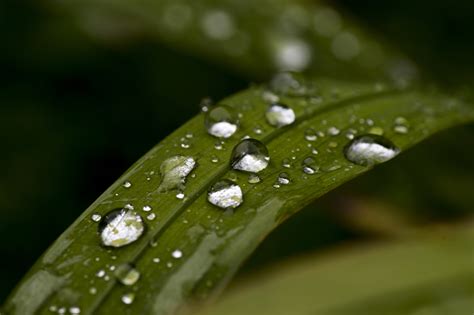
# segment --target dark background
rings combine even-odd
[[[164,47],[150,40],[141,40],[121,45],[109,45],[91,40],[65,21],[59,21],[35,1],[4,0],[0,4],[0,33],[3,43],[0,52],[0,138],[2,146],[0,180],[0,219],[1,260],[0,302],[4,299],[15,284],[53,240],[128,167],[155,144],[196,113],[200,99],[207,96],[217,99],[248,86],[249,80],[215,64]],[[363,24],[381,35],[412,57],[430,77],[448,87],[472,86],[474,81],[474,1],[355,1],[341,0],[333,3],[352,14]],[[458,128],[458,136],[443,135],[401,157],[400,162],[376,171],[357,182],[360,191],[357,196],[370,195],[370,183],[380,177],[409,171],[418,181],[409,185],[404,175],[397,175],[384,187],[378,187],[374,194],[385,200],[395,200],[402,213],[416,208],[420,212],[410,217],[413,222],[462,219],[470,209],[473,187],[468,170],[473,171],[472,128]],[[372,238],[376,232],[358,229],[340,218],[339,213],[325,209],[347,209],[347,198],[342,201],[340,196],[351,192],[353,186],[346,185],[288,222],[268,239],[248,263],[244,271],[301,251],[325,248],[343,241]],[[462,183],[456,189],[446,190],[446,182],[454,178]],[[448,156],[441,165],[431,156]],[[450,163],[449,156],[458,152],[456,163]],[[427,163],[420,171],[417,166],[420,160]],[[425,178],[432,169],[435,178]],[[317,206],[323,211],[309,211]]]

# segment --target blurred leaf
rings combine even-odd
[[[369,246],[357,246],[349,249],[347,244],[335,252],[280,265],[264,275],[253,277],[246,284],[236,288],[215,305],[197,313],[201,315],[231,315],[235,314],[264,315],[300,315],[313,314],[332,315],[421,314],[425,315],[446,314],[471,314],[474,308],[474,231],[472,224],[448,229],[439,229],[434,231],[419,233],[416,240],[393,242],[383,242]]]
[[[355,165],[344,158],[343,149],[349,141],[347,132],[360,134],[381,133],[403,151],[439,130],[470,121],[474,118],[473,109],[459,101],[432,91],[402,90],[375,83],[357,84],[343,81],[311,80],[287,73],[277,76],[268,87],[254,87],[223,100],[221,103],[233,108],[241,118],[240,128],[230,139],[219,142],[205,131],[203,114],[196,116],[155,147],[134,165],[93,204],[78,219],[48,250],[11,295],[4,308],[8,314],[50,313],[49,308],[79,307],[82,314],[106,314],[115,313],[138,314],[170,314],[193,299],[204,299],[222,289],[243,261],[269,232],[285,219],[318,197],[356,176],[367,171],[370,167]],[[132,207],[146,220],[146,230],[138,240],[129,246],[113,249],[100,246],[97,223],[90,218],[94,213],[104,216],[112,209]],[[258,174],[263,181],[253,184],[248,182],[248,174],[229,170],[229,157],[232,149],[246,134],[258,139],[268,147],[271,159],[270,166]],[[163,161],[177,155],[194,157],[198,165],[187,180],[183,200],[176,198],[177,191],[158,192]],[[234,211],[223,211],[207,202],[206,193],[210,186],[221,178],[230,178],[240,185],[244,193],[244,203]],[[265,118],[269,99],[288,105],[294,110],[297,118],[293,124],[282,128],[270,127]],[[141,273],[139,281],[132,286],[122,285],[114,276],[114,269],[130,263]],[[317,160],[314,175],[304,173],[302,165],[309,155]],[[132,292],[136,297],[133,303],[124,306],[122,299]],[[283,171],[290,183],[274,186]],[[400,132],[395,126],[401,119],[409,128]],[[308,138],[308,130],[317,134],[318,139]],[[281,167],[284,160],[288,161],[290,168]],[[127,129],[117,131],[118,138]],[[177,256],[171,254],[177,250],[182,254]]]
[[[155,1],[105,0],[58,1],[52,0],[53,8],[70,14],[74,20],[84,31],[103,42],[122,43],[138,37],[148,37],[185,52],[190,55],[197,55],[228,66],[236,71],[247,75],[252,79],[266,77],[278,70],[304,71],[311,73],[344,79],[351,78],[389,78],[400,84],[405,84],[417,76],[417,70],[413,63],[397,51],[359,26],[347,15],[322,1],[258,0],[260,1],[208,0],[204,1],[178,0]]]

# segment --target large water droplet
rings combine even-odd
[[[345,157],[350,161],[356,164],[364,166],[370,166],[388,161],[397,155],[400,151],[392,142],[384,137],[376,135],[372,135],[363,135],[355,138],[345,147],[344,152]]]
[[[224,179],[216,183],[209,189],[208,194],[208,201],[213,204],[223,209],[234,208],[238,207],[243,201],[243,194],[240,186],[233,182],[229,180]]]
[[[162,180],[160,185],[157,191],[163,192],[178,188],[183,185],[188,174],[195,168],[196,164],[195,160],[191,157],[182,156],[178,155],[167,159],[162,163],[160,167],[160,171],[162,176]]]
[[[219,138],[228,138],[232,136],[238,129],[239,121],[237,116],[234,112],[232,108],[224,105],[220,105],[211,109],[206,113],[205,120],[205,125],[209,134]]]
[[[294,111],[289,107],[283,104],[274,103],[269,106],[266,112],[266,118],[269,124],[276,127],[281,127],[289,125],[294,122],[296,117]]]
[[[125,264],[118,266],[114,273],[114,274],[119,281],[123,284],[127,286],[131,286],[135,284],[139,279],[140,278],[140,274],[132,265],[128,264]]]
[[[145,230],[145,226],[141,217],[141,216],[132,210],[121,209],[117,209],[109,212],[104,216],[99,224],[99,232],[103,246],[121,247],[129,244],[137,240],[142,235]]]
[[[269,155],[268,150],[264,144],[259,141],[255,139],[245,139],[235,146],[231,155],[230,163],[232,168],[238,170],[255,173],[260,172],[268,166],[270,159]]]

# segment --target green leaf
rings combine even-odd
[[[370,133],[381,133],[403,151],[438,131],[474,120],[474,111],[464,103],[433,91],[398,89],[378,83],[354,83],[341,81],[304,79],[292,74],[283,74],[271,83],[272,92],[265,86],[252,87],[220,102],[234,109],[240,115],[240,129],[230,138],[222,142],[206,133],[203,114],[199,114],[157,145],[133,166],[78,218],[41,258],[26,276],[6,302],[5,311],[9,314],[50,314],[49,308],[79,307],[82,314],[170,314],[195,299],[204,299],[221,291],[242,263],[272,229],[295,212],[325,193],[371,168],[354,164],[345,159],[343,149],[348,144],[347,131],[353,129],[360,135]],[[120,248],[108,248],[101,246],[97,222],[92,219],[93,214],[105,215],[114,208],[133,207],[143,218],[147,228],[137,241]],[[269,166],[259,174],[261,182],[253,184],[248,182],[249,174],[230,170],[229,160],[232,149],[246,135],[263,142],[268,148],[271,160]],[[223,178],[231,179],[241,186],[245,197],[242,205],[233,211],[226,211],[209,204],[206,193],[212,184]],[[177,155],[192,157],[197,163],[190,174],[179,173],[183,180],[178,185],[184,194],[184,200],[176,197],[178,190],[162,191],[157,190],[163,180],[160,170],[174,170],[177,165],[167,163],[163,169],[162,163]],[[278,128],[270,126],[265,119],[268,101],[276,99],[294,109],[296,121],[289,126]],[[140,274],[140,279],[131,286],[122,285],[114,276],[114,268],[130,263]],[[309,156],[316,160],[319,171],[311,175],[304,173],[302,163]],[[275,187],[275,181],[283,171],[290,180],[289,184]],[[308,128],[320,132],[316,141],[305,140]],[[396,130],[395,126],[402,121],[408,130]],[[123,304],[123,299],[129,302],[132,292],[135,297],[133,303]],[[288,159],[291,168],[282,167],[282,163]],[[141,210],[149,206],[151,211]]]
[[[278,315],[288,314],[297,315],[316,314],[329,315],[424,314],[428,315],[445,314],[470,314],[474,308],[474,230],[472,225],[458,226],[454,229],[442,229],[418,234],[416,239],[393,242],[384,242],[369,246],[353,246],[328,254],[305,258],[290,264],[280,265],[264,275],[249,280],[213,306],[197,314],[204,315],[235,315],[239,314],[260,315]]]

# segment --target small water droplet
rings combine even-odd
[[[142,235],[145,230],[145,226],[141,217],[141,216],[132,210],[120,209],[116,209],[107,213],[102,219],[99,224],[99,232],[103,246],[121,247],[129,244],[137,240]]]
[[[130,286],[134,285],[139,280],[140,276],[140,275],[139,271],[134,268],[131,264],[125,264],[118,266],[114,273],[115,277],[117,278],[119,282],[123,284],[123,285]]]
[[[370,166],[384,162],[389,160],[396,156],[400,151],[391,141],[381,136],[368,134],[370,135],[363,135],[355,138],[345,147],[344,152],[345,157],[354,164],[365,166]]]
[[[243,194],[240,186],[233,182],[229,180],[224,179],[219,181],[212,186],[208,192],[208,201],[212,204],[224,209],[231,208],[235,208],[239,206],[243,201]]]
[[[123,295],[122,294],[121,300],[124,304],[128,305],[132,304],[135,298],[135,294],[133,292],[129,292]]]
[[[217,156],[213,155],[211,158],[211,162],[214,163],[218,163],[219,162],[219,158]]]
[[[217,141],[214,146],[215,149],[218,150],[222,150],[223,148],[224,143],[221,141]]]
[[[233,109],[229,107],[224,105],[220,105],[211,109],[206,113],[205,120],[205,125],[207,130],[209,134],[219,138],[229,138],[236,132],[238,128],[239,122],[238,118]]]
[[[180,143],[181,148],[187,149],[190,148],[191,144],[190,143],[186,138],[182,138],[181,141],[181,145]]]
[[[126,181],[123,183],[123,187],[125,188],[129,188],[133,185],[132,184],[130,181]]]
[[[69,313],[72,314],[79,314],[81,313],[81,309],[79,307],[75,306],[69,308]]]
[[[316,148],[314,148],[311,150],[312,154],[316,155],[320,153],[319,152]]]
[[[281,127],[289,125],[294,122],[296,117],[294,111],[289,107],[283,104],[277,103],[272,103],[268,108],[266,112],[266,118],[268,123],[273,126],[277,127]]]
[[[398,133],[399,134],[407,134],[409,130],[409,124],[407,119],[403,117],[397,117],[394,122],[394,132]]]
[[[304,96],[314,91],[314,87],[306,83],[304,79],[300,74],[291,72],[282,72],[274,76],[269,84],[269,89],[278,94],[295,97]]]
[[[255,139],[245,139],[235,146],[231,155],[230,164],[233,169],[249,172],[256,173],[260,172],[268,166],[270,159],[268,151],[265,145],[259,141]]]
[[[268,103],[274,103],[279,102],[280,99],[279,96],[270,91],[267,90],[263,92],[262,95],[263,100]]]
[[[346,135],[346,138],[350,140],[354,139],[355,135],[357,132],[357,130],[350,128],[352,129],[350,129],[347,131],[345,137]]]
[[[328,128],[327,133],[331,136],[336,136],[340,134],[340,130],[336,127],[333,126],[333,127]]]
[[[92,221],[97,222],[99,222],[100,221],[102,217],[101,215],[97,213],[93,213],[91,216]]]
[[[253,128],[254,133],[258,135],[261,135],[263,132],[262,128],[259,126],[257,126]]]
[[[305,139],[308,141],[315,141],[317,140],[317,136],[316,131],[312,128],[310,128],[305,131]]]
[[[178,155],[169,158],[162,162],[160,167],[160,171],[162,176],[162,180],[158,189],[159,192],[163,192],[178,188],[184,185],[186,178],[189,174],[196,166],[196,161],[191,157]]]
[[[291,163],[290,159],[285,158],[285,159],[282,160],[282,167],[287,168],[291,168]]]
[[[303,171],[305,174],[312,175],[319,171],[319,167],[316,162],[314,158],[310,157],[308,157],[304,159],[302,163]]]
[[[96,277],[100,278],[104,277],[106,273],[105,274],[105,270],[101,269],[97,271],[95,275],[96,275]]]
[[[289,173],[282,172],[284,173],[280,173],[277,179],[278,184],[285,185],[291,184],[290,183],[290,178],[288,174]]]
[[[171,255],[173,258],[178,259],[182,258],[183,254],[181,250],[177,249],[173,251]]]
[[[152,207],[148,205],[146,205],[142,207],[143,211],[148,212],[152,210]]]
[[[156,257],[155,257],[151,260],[155,263],[159,263],[161,261],[160,258]]]
[[[155,219],[156,218],[156,214],[155,213],[152,213],[148,214],[146,218],[151,221]]]
[[[181,200],[185,198],[185,194],[182,192],[180,192],[176,194],[176,198]]]
[[[94,287],[90,287],[89,290],[89,294],[94,295],[97,293],[97,289]]]
[[[253,174],[249,174],[248,181],[251,184],[255,184],[260,182],[261,181],[260,177],[256,174],[252,173]]]
[[[211,98],[207,97],[202,99],[199,105],[202,112],[208,112],[211,107],[213,104],[213,102]]]

